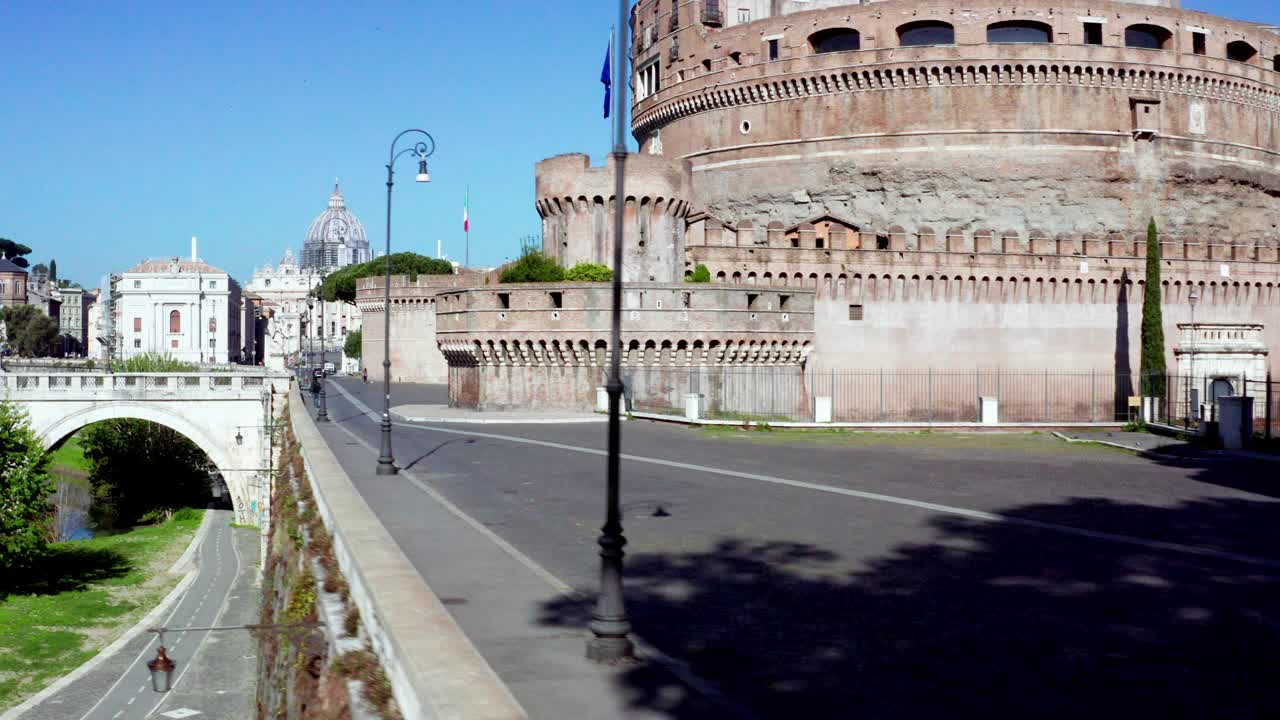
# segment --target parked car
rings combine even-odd
[[[325,376],[329,376],[335,374],[335,367],[334,363],[330,362],[326,362],[323,367],[323,371]]]

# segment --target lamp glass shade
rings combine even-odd
[[[171,688],[172,678],[176,664],[167,655],[165,649],[162,645],[158,651],[156,658],[148,662],[147,666],[151,676],[153,691],[160,693],[168,692]]]
[[[418,173],[415,180],[420,183],[426,183],[430,182],[430,176],[428,171],[426,159],[420,159]]]
[[[235,439],[238,446],[243,444],[244,439],[242,435],[238,429]]]

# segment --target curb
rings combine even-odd
[[[132,627],[80,666],[55,681],[20,704],[0,715],[0,720],[17,720],[21,715],[90,672],[147,629],[156,625],[157,621],[178,601],[198,576],[198,570],[192,566],[175,587],[150,611]],[[192,559],[203,542],[211,522],[211,511],[206,509],[201,526],[183,554],[168,572],[173,573],[185,563],[192,564]]]
[[[873,431],[878,430],[928,430],[933,429],[996,432],[1018,432],[1059,428],[1084,428],[1097,429],[1120,428],[1124,423],[1084,422],[1040,422],[987,424],[967,422],[841,422],[823,423],[788,421],[723,420],[703,418],[691,420],[684,416],[632,411],[631,416],[637,419],[695,426],[753,427],[764,424],[773,428],[796,429],[844,429]]]
[[[560,418],[516,419],[485,419],[433,417],[416,417],[406,416],[393,410],[392,415],[402,421],[406,422],[423,423],[497,425],[533,425],[590,424],[607,422],[607,416],[595,417]]]

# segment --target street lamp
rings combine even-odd
[[[163,637],[165,632],[197,632],[246,631],[256,635],[266,633],[281,633],[293,635],[295,642],[313,637],[322,630],[323,624],[319,622],[299,622],[295,623],[256,624],[197,627],[158,627],[148,628],[147,632],[158,634],[160,644],[156,657],[146,663],[151,675],[153,691],[160,693],[168,692],[171,688],[176,662],[168,657],[166,649],[163,644]],[[313,656],[313,661],[320,656]]]
[[[176,665],[166,654],[166,649],[162,643],[157,651],[157,655],[154,659],[147,662],[147,666],[150,673],[153,690],[158,693],[168,692],[171,688],[172,678]],[[164,640],[161,635],[161,644]]]
[[[391,443],[390,396],[390,332],[391,226],[392,191],[394,183],[394,164],[402,155],[413,154],[418,158],[418,172],[414,180],[420,183],[431,182],[426,160],[435,152],[435,142],[430,134],[420,129],[408,129],[398,134],[391,144],[387,168],[387,203],[384,294],[384,355],[382,363],[384,371],[384,404],[381,422],[381,442],[376,475],[395,475],[399,470],[395,467]],[[420,135],[423,139],[417,141],[411,146],[397,151],[398,142],[407,134]]]
[[[1192,284],[1188,297],[1191,315],[1190,340],[1188,347],[1189,364],[1188,371],[1189,376],[1188,381],[1189,405],[1199,406],[1199,395],[1198,388],[1191,388],[1195,382],[1194,367],[1195,353],[1194,349],[1196,337],[1195,309],[1199,299],[1198,287]],[[1193,416],[1198,420],[1200,415],[1196,406]],[[1192,406],[1187,409],[1192,414]]]
[[[319,410],[316,418],[318,422],[328,422],[325,375],[325,367],[327,355],[324,332],[325,301],[317,289],[318,301],[320,308],[319,339],[321,355],[320,362],[320,374]]]
[[[622,529],[619,492],[620,452],[620,407],[623,391],[621,376],[621,324],[624,210],[624,171],[627,154],[625,142],[625,104],[627,85],[624,69],[629,9],[627,0],[620,0],[614,50],[612,89],[615,94],[614,118],[616,123],[612,156],[615,162],[615,195],[612,300],[611,360],[609,377],[606,386],[609,400],[606,518],[599,540],[601,564],[601,586],[595,610],[589,626],[593,636],[588,640],[586,654],[590,660],[600,663],[615,663],[632,657],[633,645],[629,638],[630,626],[625,609],[622,585],[622,567],[626,540]]]

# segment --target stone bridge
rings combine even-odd
[[[272,420],[283,407],[290,380],[288,374],[257,369],[247,372],[133,373],[121,374],[38,371],[0,374],[0,397],[18,403],[28,412],[34,429],[46,447],[54,448],[84,426],[104,420],[130,418],[152,421],[181,433],[204,451],[221,474],[231,495],[238,522],[262,526],[268,516],[273,460]]]

